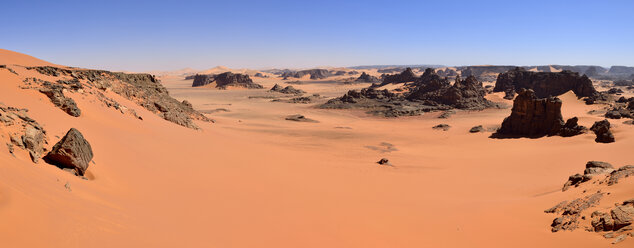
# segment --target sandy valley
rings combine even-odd
[[[487,92],[485,99],[498,106],[475,110],[457,110],[447,118],[437,118],[446,111],[432,111],[410,116],[388,117],[369,114],[363,109],[331,109],[319,107],[329,100],[374,85],[369,82],[353,82],[359,75],[346,74],[319,79],[284,77],[270,72],[221,68],[198,72],[202,74],[218,74],[228,71],[247,75],[263,89],[192,87],[193,80],[186,75],[165,73],[157,77],[173,99],[190,103],[194,112],[173,117],[159,107],[145,106],[142,97],[117,93],[117,84],[100,90],[97,80],[79,78],[82,90],[64,89],[64,97],[73,99],[82,114],[76,118],[63,111],[37,89],[47,85],[28,78],[53,82],[75,78],[75,74],[47,75],[28,67],[47,66],[72,69],[6,50],[0,52],[0,94],[0,106],[22,109],[45,130],[45,150],[49,152],[71,127],[79,130],[91,145],[94,157],[82,178],[41,160],[34,163],[26,148],[9,152],[11,134],[19,131],[19,124],[0,125],[0,243],[4,247],[413,247],[630,247],[634,245],[631,229],[614,230],[613,237],[606,238],[607,231],[592,231],[593,211],[606,212],[634,197],[634,179],[626,177],[609,186],[603,182],[603,174],[562,192],[562,187],[571,175],[583,172],[588,161],[604,161],[617,168],[633,163],[634,125],[626,124],[627,118],[609,119],[615,143],[598,143],[592,130],[572,137],[553,136],[496,139],[491,137],[511,111],[514,102],[502,92]],[[590,128],[595,122],[603,120],[610,101],[587,104],[572,91],[560,95],[563,120],[576,116],[580,125]],[[580,210],[577,229],[553,232],[550,225],[562,213],[544,213],[558,203],[588,196],[598,192],[603,193],[600,201]],[[293,87],[307,92],[296,95],[268,91],[276,84]],[[336,68],[331,70],[363,72],[381,78],[379,69]],[[494,85],[498,72],[482,76],[483,86]],[[394,93],[406,86],[407,82],[379,86]],[[297,114],[315,121],[288,121],[286,117]],[[606,91],[612,87],[593,79],[597,91]],[[301,95],[308,97],[307,103],[294,103],[290,100]],[[621,86],[625,99],[634,96],[633,91]],[[431,128],[439,124],[449,124],[447,131]],[[472,133],[469,129],[482,124],[482,131]],[[385,165],[376,164],[383,157],[390,161]],[[419,78],[425,68],[413,71]],[[622,234],[624,239],[611,245]],[[267,77],[253,76],[258,72]]]

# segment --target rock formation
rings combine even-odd
[[[299,114],[294,114],[296,115],[290,115],[285,118],[285,120],[300,122],[308,122],[317,123],[318,121],[311,119]]]
[[[80,132],[74,128],[71,128],[63,138],[59,142],[55,144],[51,151],[43,158],[47,163],[55,165],[62,169],[67,168],[75,170],[76,175],[83,176],[89,165],[93,157],[93,153],[91,145],[88,143]]]
[[[354,81],[359,82],[372,83],[376,83],[380,81],[381,80],[376,77],[372,76],[364,72]]]
[[[77,106],[76,102],[71,98],[65,96],[61,87],[56,87],[52,86],[48,88],[43,88],[38,91],[47,96],[54,105],[62,110],[71,116],[75,117],[79,117],[81,114],[81,110]]]
[[[523,88],[532,89],[537,97],[542,98],[553,96],[558,96],[571,90],[579,97],[592,97],[596,96],[597,92],[594,88],[590,79],[586,76],[581,76],[577,73],[569,71],[563,71],[558,73],[548,72],[537,72],[527,71],[519,67],[504,73],[499,74],[493,92],[504,92],[517,91]]]
[[[549,135],[557,135],[564,125],[563,119],[561,113],[561,109],[562,101],[557,98],[553,97],[538,99],[533,90],[526,90],[522,89],[514,101],[511,115],[504,119],[501,127],[497,133],[503,135],[511,135],[525,137],[539,137]]]
[[[310,70],[292,71],[284,72],[280,77],[287,78],[291,77],[296,78],[301,78],[307,75],[310,75],[310,79],[324,79],[329,77],[333,75],[332,74],[329,70],[323,69],[308,69]]]
[[[565,191],[571,187],[578,187],[582,183],[586,182],[592,179],[596,175],[610,173],[613,169],[612,165],[608,163],[599,161],[590,161],[586,163],[586,168],[583,175],[578,173],[569,177],[568,181],[563,185],[562,191]]]
[[[304,91],[299,89],[297,89],[292,86],[283,87],[277,84],[276,84],[268,91],[273,92],[277,92],[285,94],[294,94],[299,95],[307,92]]]
[[[611,143],[615,141],[615,139],[611,131],[610,130],[610,123],[608,120],[604,119],[605,120],[595,122],[591,128],[589,129],[592,131],[596,134],[596,138],[595,141],[599,143]]]
[[[414,82],[417,78],[412,69],[408,67],[402,72],[398,74],[390,75],[384,75],[383,77],[383,81],[382,85],[393,84],[409,82]]]
[[[37,163],[45,150],[44,145],[46,142],[46,132],[38,123],[27,115],[27,109],[19,109],[5,106],[0,104],[0,133],[2,138],[7,137],[6,145],[10,153],[14,153],[16,147],[26,150],[34,163]],[[2,131],[7,131],[6,136],[4,135]]]
[[[30,70],[35,70],[44,75],[70,77],[72,81],[79,80],[85,85],[83,94],[93,94],[107,106],[112,107],[122,112],[129,112],[136,118],[143,119],[131,110],[124,110],[123,106],[112,99],[104,95],[102,91],[111,91],[124,97],[166,120],[193,129],[198,129],[197,125],[192,120],[197,120],[211,122],[211,120],[187,105],[169,96],[167,89],[153,76],[149,74],[131,74],[105,71],[99,70],[71,69],[48,66],[40,66],[38,67],[26,67]],[[67,90],[72,90],[76,86],[68,85],[58,82],[54,83],[40,80],[33,80],[29,83],[35,89],[43,89],[62,87]],[[48,87],[47,84],[53,84],[58,86]]]
[[[399,89],[399,91],[377,90],[381,85],[374,84],[367,88],[359,90],[351,90],[342,97],[330,100],[325,104],[320,107],[325,108],[357,108],[370,109],[369,113],[390,117],[409,115],[418,115],[425,112],[440,110],[448,110],[453,108],[473,110],[480,110],[486,108],[496,106],[492,103],[483,97],[486,95],[482,84],[473,77],[462,80],[458,77],[452,86],[446,78],[439,77],[433,69],[428,68],[421,77],[417,78],[412,82]],[[408,80],[413,80],[406,75],[411,75],[406,71],[402,73],[397,78]]]
[[[244,74],[235,74],[230,72],[227,72],[216,75],[196,75],[192,84],[192,87],[197,87],[207,85],[216,82],[216,88],[222,89],[226,89],[231,86],[234,87],[240,87],[250,89],[259,89],[263,88],[262,85],[257,84],[252,81],[248,75]]]
[[[469,132],[472,133],[484,132],[485,131],[482,125],[477,125],[479,126],[475,126],[470,129]]]

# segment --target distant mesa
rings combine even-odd
[[[596,97],[598,94],[593,85],[591,80],[586,76],[579,76],[579,74],[571,71],[564,71],[556,73],[552,72],[536,72],[528,71],[519,67],[517,67],[509,71],[498,75],[493,92],[504,92],[511,93],[523,88],[533,90],[536,97],[541,98],[552,96],[558,96],[572,90],[579,98],[584,97]]]
[[[571,118],[565,124],[561,112],[562,101],[556,97],[538,98],[533,90],[521,89],[514,101],[512,111],[510,116],[504,119],[500,129],[491,137],[495,138],[516,137],[526,137],[533,138],[558,135],[568,137],[584,133],[587,128],[577,125],[577,118]]]
[[[216,75],[208,75],[198,74],[194,76],[194,80],[191,87],[198,87],[208,85],[214,83],[216,84],[215,87],[221,89],[226,89],[229,87],[237,87],[251,89],[262,89],[263,86],[255,83],[251,80],[249,76],[245,74],[235,74],[231,72],[226,72]]]

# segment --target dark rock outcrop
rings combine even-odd
[[[551,208],[544,211],[544,212],[549,213],[556,213],[562,215],[554,219],[551,225],[552,229],[550,231],[555,232],[567,230],[571,231],[577,229],[579,226],[579,219],[583,211],[591,207],[598,205],[603,195],[602,193],[596,193],[582,198],[578,198],[570,202],[564,201]]]
[[[610,173],[613,169],[612,165],[608,163],[599,161],[588,161],[585,166],[586,168],[583,175],[577,173],[577,174],[570,176],[567,182],[563,185],[562,191],[565,191],[571,187],[578,187],[582,183],[586,182],[592,179],[596,175]]]
[[[317,123],[318,121],[308,118],[300,114],[296,114],[294,115],[290,115],[285,118],[285,120],[300,122],[308,122]]]
[[[55,144],[51,151],[43,158],[47,163],[55,165],[62,169],[67,168],[75,170],[76,175],[83,176],[88,168],[93,156],[92,147],[80,132],[74,128],[71,128],[59,142]]]
[[[482,125],[477,125],[479,126],[475,126],[470,129],[469,132],[472,133],[484,132],[485,131]]]
[[[192,120],[198,120],[211,122],[212,120],[179,101],[169,96],[167,89],[153,75],[147,74],[131,74],[105,71],[101,70],[71,69],[48,66],[42,66],[38,67],[26,67],[30,70],[35,70],[42,74],[52,76],[64,76],[83,81],[86,89],[97,96],[106,106],[111,106],[122,111],[119,104],[98,91],[93,91],[93,89],[97,89],[101,91],[111,91],[124,97],[166,120],[193,129],[198,129],[197,125]],[[67,87],[59,83],[58,85]],[[72,86],[67,89],[72,89]],[[162,107],[160,110],[158,106]]]
[[[431,128],[433,129],[445,131],[448,131],[451,127],[450,125],[446,124],[439,124]]]
[[[615,184],[619,182],[620,179],[631,177],[629,176],[634,176],[634,165],[625,165],[615,170],[610,173],[607,179],[607,185],[610,186]]]
[[[563,137],[570,137],[582,134],[586,132],[587,128],[578,124],[578,119],[577,117],[573,117],[569,119],[568,119],[564,125],[559,132],[559,135]]]
[[[351,90],[342,97],[330,100],[320,108],[357,108],[370,109],[369,113],[391,117],[409,115],[418,115],[425,112],[440,110],[448,110],[453,108],[473,110],[479,110],[490,107],[496,106],[485,98],[486,93],[481,83],[477,81],[474,77],[470,77],[462,81],[458,76],[455,82],[452,86],[446,78],[440,78],[433,69],[427,68],[421,77],[413,79],[414,81],[393,92],[388,90],[377,90],[381,85],[374,84],[367,88],[360,90]],[[408,75],[407,70],[403,75]],[[399,76],[399,81],[404,77]],[[405,80],[412,80],[411,77]]]
[[[441,79],[432,71],[426,71],[421,78],[422,82],[419,82],[417,88],[416,86],[406,98],[411,101],[421,101],[428,105],[447,105],[455,108],[462,109],[479,110],[493,106],[485,97],[486,93],[481,83],[475,77],[471,76],[464,80],[457,77],[454,84],[450,85],[446,79]]]
[[[592,131],[596,134],[596,138],[595,141],[599,143],[611,143],[615,141],[615,139],[611,131],[610,130],[610,123],[608,120],[604,119],[605,120],[595,122],[591,128],[589,129]]]
[[[277,92],[285,94],[294,94],[299,95],[307,92],[304,91],[299,89],[297,89],[292,86],[283,87],[277,84],[275,84],[269,91],[273,92]]]
[[[0,130],[5,126],[12,126],[14,127],[12,132],[8,133],[8,139],[6,145],[12,155],[15,151],[15,147],[16,147],[26,150],[29,154],[31,159],[34,163],[38,162],[44,151],[47,151],[44,147],[46,143],[46,131],[33,119],[27,115],[28,109],[20,109],[12,107],[7,107],[1,104],[0,105]],[[3,135],[0,138],[5,138]]]
[[[295,71],[290,71],[284,72],[280,77],[287,78],[291,77],[296,78],[301,78],[307,75],[310,75],[310,79],[324,79],[329,77],[333,75],[332,74],[329,70],[323,69],[311,69],[307,70]]]
[[[381,82],[379,81],[381,80],[376,77],[370,75],[364,72],[354,81],[358,82],[373,83]]]
[[[63,93],[63,89],[59,87],[53,87],[49,88],[43,88],[38,91],[47,96],[54,105],[62,110],[71,116],[75,117],[79,117],[81,114],[81,110],[77,106],[76,102],[72,98],[66,97]]]
[[[558,135],[564,124],[561,112],[562,101],[555,97],[551,97],[542,99],[538,99],[532,90],[521,89],[514,101],[511,115],[504,119],[501,127],[496,134],[503,135],[526,137],[536,137]]]
[[[390,75],[384,75],[382,85],[393,84],[409,82],[414,82],[417,78],[412,69],[408,67],[402,72],[398,74]]]
[[[517,91],[523,88],[528,89],[532,89],[537,97],[542,98],[553,96],[558,96],[571,90],[579,97],[592,97],[596,96],[597,92],[594,87],[591,80],[586,76],[579,76],[579,74],[571,71],[563,71],[558,73],[548,72],[534,72],[525,70],[522,68],[518,67],[507,72],[499,74],[493,92],[507,92],[512,90]]]
[[[230,72],[226,72],[216,75],[196,75],[192,84],[192,87],[197,87],[207,85],[212,83],[216,83],[215,87],[221,89],[225,89],[231,86],[236,87],[240,87],[250,89],[260,89],[264,86],[255,83],[251,80],[249,76],[245,74],[235,74]]]

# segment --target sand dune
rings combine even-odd
[[[29,116],[41,123],[47,132],[49,149],[72,126],[81,131],[94,149],[94,162],[88,170],[89,180],[84,180],[43,162],[32,163],[25,152],[18,152],[14,158],[0,144],[0,244],[5,247],[632,247],[633,237],[613,246],[600,235],[582,230],[552,233],[549,228],[555,216],[542,212],[560,201],[574,199],[597,185],[586,185],[563,192],[560,188],[569,176],[582,170],[587,160],[601,160],[620,166],[632,163],[631,148],[634,144],[634,126],[613,122],[617,143],[597,144],[592,133],[568,138],[559,137],[507,139],[490,139],[491,132],[471,134],[467,130],[477,125],[495,129],[509,113],[511,109],[490,109],[474,112],[460,111],[448,119],[437,119],[438,113],[392,119],[370,116],[359,110],[327,110],[315,108],[313,104],[293,104],[249,97],[275,95],[266,91],[281,80],[273,78],[253,78],[264,90],[221,91],[207,88],[192,88],[190,81],[167,76],[162,82],[177,100],[189,100],[197,110],[210,111],[222,108],[228,110],[207,115],[216,123],[195,122],[202,130],[189,129],[167,121],[111,91],[105,94],[137,112],[144,120],[131,118],[84,95],[68,93],[82,110],[82,116],[75,118],[54,107],[48,99],[37,91],[19,88],[27,77],[58,80],[23,67],[50,64],[25,55],[0,49],[0,64],[8,64],[18,75],[0,69],[0,103],[29,110]],[[344,85],[326,80],[317,80],[293,86],[323,96],[316,104],[369,84]],[[577,116],[585,127],[604,118],[587,112],[603,106],[586,105],[569,92],[562,96],[564,118]],[[611,193],[598,208],[606,208],[614,202],[634,196],[634,179],[604,189]],[[284,116],[302,114],[320,123],[302,123],[287,121]],[[437,131],[430,127],[442,123],[452,125],[448,131]],[[510,103],[497,93],[486,96],[492,101]],[[394,166],[380,166],[374,162],[387,157]],[[394,146],[388,151],[368,147],[380,147],[383,142]]]

